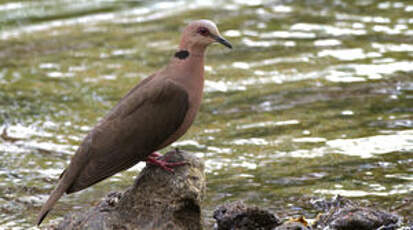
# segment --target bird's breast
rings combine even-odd
[[[196,117],[197,114],[199,110],[202,99],[203,89],[203,82],[197,86],[199,87],[199,88],[195,90],[191,90],[189,91],[188,100],[188,109],[185,115],[184,119],[182,123],[174,133],[165,141],[159,146],[158,150],[163,148],[169,145],[177,140],[187,132],[187,131],[191,126]]]

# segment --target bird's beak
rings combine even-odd
[[[219,43],[220,43],[225,46],[231,49],[232,49],[232,44],[228,41],[222,37],[218,35],[212,35],[213,39]]]

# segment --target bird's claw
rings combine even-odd
[[[158,152],[152,152],[148,157],[149,159],[149,157],[157,159],[156,158],[162,157],[161,156],[163,155]]]
[[[175,162],[168,162],[166,158],[165,160],[158,159],[155,157],[149,156],[146,161],[148,163],[152,165],[158,166],[166,171],[171,172],[169,173],[174,173],[174,171],[172,167],[182,166],[186,164],[188,164],[189,163],[185,161]]]

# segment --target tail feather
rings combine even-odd
[[[69,165],[62,173],[59,178],[59,182],[57,186],[41,209],[41,210],[37,218],[37,225],[40,225],[44,219],[56,203],[65,192],[67,192],[72,185],[75,181],[77,176],[84,166],[88,163],[89,151],[92,141],[92,136],[90,133],[84,140],[83,142],[72,159]]]
[[[49,212],[51,210],[48,210],[43,213],[40,213],[42,214],[38,216],[37,223],[38,227],[40,225]]]
[[[40,225],[49,212],[53,207],[55,204],[59,199],[65,192],[66,191],[68,186],[67,183],[64,183],[64,180],[60,180],[59,184],[49,197],[46,203],[43,205],[41,210],[37,218],[37,225]]]

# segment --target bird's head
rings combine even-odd
[[[231,49],[232,47],[231,43],[222,37],[218,30],[217,26],[212,21],[208,20],[198,20],[190,23],[184,30],[181,41],[180,47],[182,48],[197,49],[204,50],[208,45],[212,43],[217,42]]]

